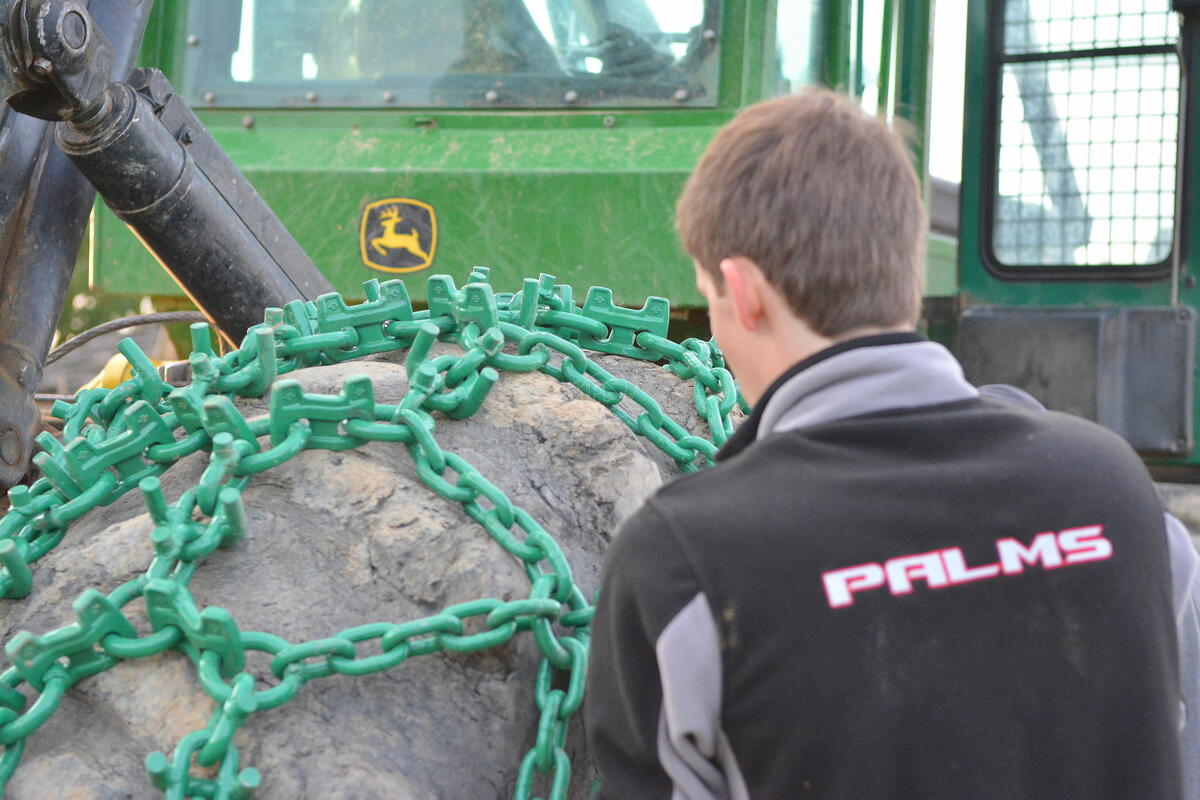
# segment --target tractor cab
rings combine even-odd
[[[1185,100],[1198,22],[1193,12],[1181,13],[1152,0],[1063,4],[1039,0],[976,0],[969,5],[968,58],[960,239],[958,352],[972,381],[1013,383],[1025,388],[1049,406],[1093,419],[1120,433],[1148,459],[1197,464],[1194,439],[1197,264],[1190,233],[1195,230],[1190,122],[1196,104]]]
[[[518,280],[531,270],[551,272],[568,282],[611,286],[618,302],[639,305],[648,294],[671,298],[676,316],[703,317],[688,261],[676,243],[671,216],[684,180],[717,128],[749,103],[818,83],[852,88],[868,107],[910,118],[923,141],[929,4],[905,1],[737,0],[364,0],[233,0],[215,15],[207,2],[158,3],[142,51],[142,64],[159,67],[338,290],[357,297],[366,278],[489,265],[498,282]],[[98,205],[93,227],[92,282],[102,292],[171,296],[180,292],[120,221]],[[933,249],[942,276],[953,270],[952,249],[939,242]],[[423,280],[411,281],[419,301]]]

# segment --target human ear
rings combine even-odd
[[[757,274],[757,266],[751,261],[743,257],[730,257],[722,260],[718,265],[731,299],[735,314],[741,327],[749,331],[755,331],[761,323],[764,311],[762,295]]]

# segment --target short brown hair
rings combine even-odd
[[[919,183],[903,139],[881,119],[864,114],[850,99],[824,89],[810,89],[749,107],[716,134],[687,183],[677,206],[677,227],[685,250],[723,287],[718,265],[723,258],[740,255],[753,260],[784,295],[795,313],[820,335],[834,337],[860,327],[887,327],[916,324],[920,311],[926,220]]]

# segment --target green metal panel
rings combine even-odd
[[[158,0],[154,5],[147,23],[147,28],[143,38],[140,63],[144,65],[153,65],[159,68],[174,81],[179,75],[179,57],[186,43],[186,33],[183,22],[186,17],[186,0]]]
[[[890,97],[892,68],[897,7],[896,0],[884,0],[882,15],[880,70],[878,86],[878,113],[886,114]]]
[[[461,114],[417,115],[392,112],[258,111],[252,129],[243,128],[241,112],[205,112],[205,123],[339,291],[358,296],[362,280],[393,276],[366,266],[360,255],[360,220],[367,204],[386,198],[413,198],[432,205],[437,215],[437,247],[431,269],[465,275],[475,263],[491,266],[498,285],[516,285],[522,277],[544,270],[574,284],[611,286],[621,301],[640,303],[647,293],[670,297],[678,304],[699,304],[688,259],[680,252],[672,226],[673,207],[683,182],[716,128],[730,117],[727,112],[679,112],[480,116]],[[107,212],[96,216],[95,252],[104,257],[93,269],[93,283],[102,290],[174,294],[177,290],[123,225]],[[416,273],[412,288],[420,297],[424,275]]]
[[[970,57],[983,52],[987,44],[987,0],[969,0],[966,39],[966,65],[964,106],[963,157],[960,190],[960,216],[959,237],[960,289],[964,294],[973,293],[983,297],[996,288],[985,283],[988,276],[982,266],[980,251],[982,245],[981,168],[979,156],[984,138],[984,123],[980,111],[986,101],[987,66],[981,57]]]
[[[913,143],[914,165],[919,176],[926,176],[926,163],[925,154],[928,144],[929,105],[928,101],[930,60],[929,51],[933,0],[901,0],[896,68],[897,93],[895,107],[896,115],[909,121],[914,127],[917,135]]]
[[[740,97],[740,105],[745,106],[767,98],[770,94],[764,83],[768,74],[768,65],[773,69],[774,59],[767,57],[767,43],[775,41],[775,32],[768,33],[768,28],[773,24],[768,21],[767,9],[772,3],[761,0],[750,0],[743,11],[743,34],[736,43],[731,43],[730,49],[738,51],[743,65],[740,75],[741,90]],[[722,48],[726,46],[722,40]]]
[[[957,241],[947,237],[931,234],[927,240],[926,272],[923,285],[925,296],[953,296],[957,291]]]
[[[543,270],[578,285],[611,285],[619,301],[639,304],[648,293],[669,296],[678,305],[700,305],[689,261],[680,250],[673,229],[673,207],[683,182],[714,132],[741,107],[766,96],[764,46],[771,0],[725,0],[722,13],[718,110],[706,109],[416,112],[392,110],[271,109],[199,110],[198,115],[340,292],[357,297],[362,280],[393,275],[366,267],[360,253],[360,228],[365,207],[384,198],[412,198],[432,205],[437,215],[437,247],[430,269],[463,275],[474,264],[488,264],[500,285]],[[100,205],[92,233],[90,276],[93,286],[102,292],[177,295],[179,290],[120,221]],[[185,38],[185,2],[160,2],[152,17],[143,51],[143,63],[157,65],[177,82]],[[418,297],[423,290],[423,274],[417,271],[410,282]]]
[[[848,91],[852,89],[852,76],[853,60],[851,36],[854,0],[828,0],[824,8],[825,54],[824,83],[831,88]]]
[[[362,280],[393,275],[366,267],[360,254],[360,227],[366,206],[386,198],[410,198],[430,204],[437,214],[437,243],[431,270],[463,275],[476,263],[491,266],[499,286],[540,270],[577,285],[602,284],[614,288],[618,302],[639,304],[648,293],[670,297],[676,306],[701,306],[688,260],[678,246],[672,225],[673,207],[683,182],[715,131],[739,109],[772,93],[775,43],[775,0],[725,0],[721,23],[718,109],[474,111],[292,109],[200,110],[198,115],[340,292],[357,298]],[[108,293],[174,295],[182,294],[122,223],[99,205],[92,233],[90,276],[95,289]],[[143,47],[143,63],[159,65],[172,80],[178,80],[185,39],[185,2],[158,2]],[[851,31],[853,0],[831,0],[825,8],[826,64],[840,64],[832,85],[848,86],[852,58]],[[949,294],[947,243],[932,241],[926,286],[934,293]],[[426,271],[409,273],[411,289],[420,297]],[[928,30],[928,8],[907,23]],[[924,103],[924,92],[913,91],[916,105]],[[924,111],[914,120],[923,131]],[[845,25],[828,27],[845,16]]]
[[[1183,237],[1178,290],[1180,303],[1195,308],[1200,308],[1200,288],[1195,277],[1200,274],[1200,248],[1196,247],[1194,240],[1200,229],[1200,203],[1196,203],[1195,194],[1200,183],[1200,160],[1196,156],[1196,149],[1200,144],[1200,130],[1188,131],[1187,147],[1190,157],[1184,161],[1184,170],[1179,184],[1183,191],[1182,213],[1178,220],[1178,226],[1186,233]],[[1197,66],[1194,62],[1183,84],[1185,93],[1184,108],[1194,109],[1188,114],[1191,125],[1198,118],[1194,110],[1200,107],[1200,77],[1196,74]],[[1200,24],[1183,27],[1183,35],[1189,37],[1191,41],[1180,44],[1189,47],[1191,53],[1200,53]],[[1200,392],[1196,393],[1200,403]]]

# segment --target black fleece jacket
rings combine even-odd
[[[1089,422],[967,395],[958,401],[841,418],[756,439],[763,400],[710,470],[669,483],[623,526],[610,549],[595,619],[585,723],[607,799],[861,798],[1107,800],[1174,800],[1180,796],[1178,667],[1162,509],[1142,464],[1122,440]],[[819,359],[828,373],[856,348],[897,344],[895,360],[936,346],[908,338],[854,344]],[[784,376],[775,389],[802,374],[809,363]]]

